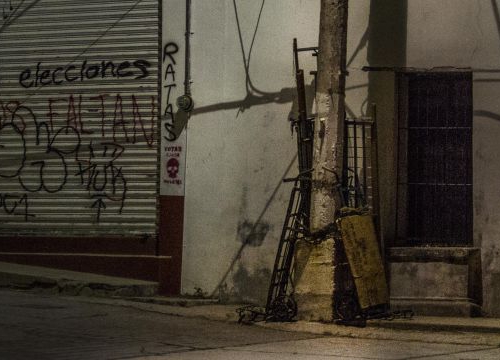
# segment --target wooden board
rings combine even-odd
[[[369,215],[351,215],[339,219],[338,223],[344,245],[347,258],[355,283],[361,309],[364,310],[375,306],[389,303],[388,289],[382,259],[380,255],[379,249],[372,217]]]

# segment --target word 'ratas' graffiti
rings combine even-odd
[[[71,178],[88,192],[90,200],[89,206],[95,213],[98,223],[102,213],[111,202],[117,204],[118,213],[122,213],[127,194],[127,181],[122,167],[117,165],[125,150],[127,144],[145,143],[150,149],[155,147],[156,97],[151,97],[150,112],[146,115],[140,107],[135,95],[128,96],[101,94],[97,96],[85,98],[81,95],[71,95],[66,98],[48,99],[45,120],[40,120],[31,108],[16,101],[0,102],[0,178],[9,179],[16,182],[22,190],[22,194],[0,193],[0,211],[13,216],[23,216],[26,221],[35,216],[29,209],[29,194],[42,192],[52,194],[63,191]],[[87,123],[84,113],[91,114],[94,125],[93,130],[83,125]],[[131,119],[127,119],[126,114],[131,114]]]
[[[175,71],[174,66],[176,63],[174,55],[180,50],[176,43],[170,42],[164,46],[162,60],[166,68],[164,76],[164,83],[163,87],[166,92],[166,102],[163,104],[164,110],[163,114],[164,120],[163,124],[165,132],[164,139],[168,141],[173,141],[177,140],[178,136],[174,131],[175,116],[171,99],[172,89],[176,89]]]

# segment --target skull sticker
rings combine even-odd
[[[173,158],[172,158],[168,160],[167,165],[167,172],[169,177],[174,179],[178,177],[177,176],[179,171],[179,162],[177,159]]]

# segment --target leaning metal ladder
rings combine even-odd
[[[317,48],[298,48],[296,39],[294,39],[293,47],[298,100],[298,120],[291,119],[292,133],[295,128],[297,136],[298,160],[299,174],[296,178],[283,180],[294,182],[281,235],[272,275],[266,305],[266,319],[277,321],[289,321],[297,314],[297,307],[293,297],[293,287],[292,278],[295,244],[297,240],[309,235],[309,223],[313,141],[314,132],[313,119],[308,117],[305,92],[304,71],[299,68],[298,53],[302,51],[317,51]]]

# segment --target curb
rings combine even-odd
[[[154,296],[143,296],[141,297],[124,297],[123,300],[141,303],[146,303],[159,305],[172,306],[184,308],[188,308],[197,306],[212,305],[219,305],[219,299],[203,298],[189,298],[191,297],[182,298]]]
[[[472,324],[468,323],[470,320],[480,322],[482,318],[455,318],[455,323],[449,323],[437,320],[430,322],[427,318],[419,319],[418,317],[414,319],[404,320],[399,319],[397,320],[372,320],[367,323],[367,327],[376,328],[380,328],[398,330],[426,331],[429,332],[439,332],[443,331],[448,332],[464,332],[487,333],[500,334],[500,318],[497,325],[484,324]],[[494,319],[484,319],[484,322],[490,321]]]
[[[31,290],[71,296],[108,297],[151,297],[157,295],[158,289],[158,284],[153,282],[137,281],[127,281],[120,282],[118,277],[109,282],[96,280],[88,281],[72,277],[70,272],[66,272],[61,276],[56,278],[40,275],[22,274],[6,271],[0,271],[0,287],[22,290]]]

